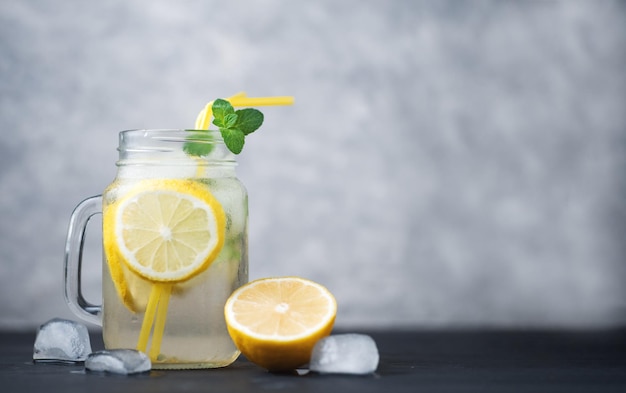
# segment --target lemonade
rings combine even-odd
[[[153,282],[135,273],[108,252],[107,241],[113,230],[108,214],[129,194],[145,188],[144,184],[152,179],[167,185],[177,180],[183,185],[206,192],[218,202],[224,213],[224,240],[219,252],[206,269],[189,278],[172,284],[160,350],[153,362],[153,368],[205,368],[225,366],[233,362],[239,354],[227,332],[223,312],[224,305],[231,292],[248,281],[247,238],[247,192],[235,175],[235,162],[221,146],[220,138],[216,134],[209,143],[216,145],[213,153],[203,160],[186,156],[182,151],[183,142],[189,137],[182,131],[126,131],[121,138],[117,178],[104,192],[102,198],[103,216],[103,230],[105,242],[105,262],[103,266],[103,335],[106,348],[136,348],[141,331]],[[183,196],[189,189],[182,189]]]
[[[235,107],[291,105],[294,97],[249,97],[243,92],[226,99],[217,99],[208,103],[196,118],[195,130],[130,130],[119,133],[119,155],[117,176],[101,195],[87,198],[76,207],[70,219],[65,252],[65,299],[71,310],[80,317],[103,328],[103,337],[106,349],[133,348],[149,355],[153,369],[217,368],[231,364],[240,353],[230,337],[224,312],[226,302],[233,292],[248,281],[248,194],[235,173],[236,157],[243,149],[246,137],[263,124],[263,113],[253,108],[234,109]],[[95,214],[102,214],[103,272],[103,300],[101,305],[90,303],[83,297],[80,278],[86,226]],[[219,129],[209,129],[210,123]]]

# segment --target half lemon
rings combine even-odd
[[[329,335],[333,327],[337,310],[337,304],[332,294],[322,285],[300,277],[279,277],[255,280],[234,291],[225,304],[225,318],[229,333],[238,349],[252,362],[271,371],[285,371],[292,370],[308,362],[314,345],[321,338]]]

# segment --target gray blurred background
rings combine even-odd
[[[118,131],[131,128],[193,127],[195,116],[207,101],[244,90],[251,96],[294,95],[296,106],[265,109],[266,121],[261,130],[249,137],[237,172],[250,193],[250,277],[301,275],[325,284],[339,300],[338,327],[615,327],[626,323],[626,78],[626,1],[280,1],[66,1],[2,0],[0,10],[0,329],[31,329],[55,316],[76,319],[64,303],[62,292],[63,252],[69,214],[83,198],[100,193],[114,177]],[[98,220],[90,229],[84,280],[89,298],[98,303],[100,268]]]

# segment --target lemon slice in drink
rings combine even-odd
[[[111,202],[103,204],[103,241],[108,271],[119,299],[131,312],[135,313],[142,312],[145,310],[152,285],[152,283],[140,277],[127,267],[119,253],[113,229],[115,220],[116,202]]]
[[[271,371],[285,371],[292,370],[308,362],[314,345],[320,339],[330,334],[335,320],[337,308],[335,298],[325,287],[312,281],[297,277],[262,278],[249,283],[234,291],[225,304],[225,317],[229,333],[238,349],[252,362]]]
[[[126,307],[131,311],[135,313],[144,311],[146,307],[152,284],[150,282],[143,279],[129,269],[122,261],[122,259],[117,253],[112,245],[112,241],[106,239],[114,236],[108,236],[105,231],[104,236],[105,251],[108,267],[111,278],[117,292],[119,298]]]
[[[140,182],[128,193],[113,206],[110,215],[104,220],[110,220],[109,237],[113,254],[118,255],[130,270],[150,282],[179,282],[187,280],[205,270],[219,253],[224,243],[225,215],[220,204],[207,189],[198,183],[191,180],[171,179],[162,180],[148,179]]]

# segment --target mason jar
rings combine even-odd
[[[196,130],[130,130],[119,133],[119,154],[116,177],[100,196],[91,197],[80,203],[72,214],[67,238],[65,272],[65,294],[68,305],[77,315],[91,322],[101,324],[105,348],[136,348],[150,354],[154,369],[216,368],[231,364],[240,354],[228,335],[224,315],[225,302],[233,291],[248,281],[248,199],[246,189],[236,175],[236,159],[224,144],[219,131]],[[128,199],[143,192],[157,194],[162,191],[184,196],[188,194],[199,195],[199,199],[213,201],[216,209],[221,209],[223,219],[217,221],[220,243],[211,259],[187,277],[169,281],[156,281],[135,268],[117,247],[120,237],[133,236],[137,228],[118,229],[113,223],[122,219],[118,212]],[[89,220],[95,214],[103,214],[102,305],[91,304],[84,299],[80,285],[81,260],[85,229]],[[134,201],[136,210],[150,209],[145,198]],[[170,210],[167,198],[162,200],[162,209]],[[167,256],[154,256],[165,260],[158,263],[168,263]]]

